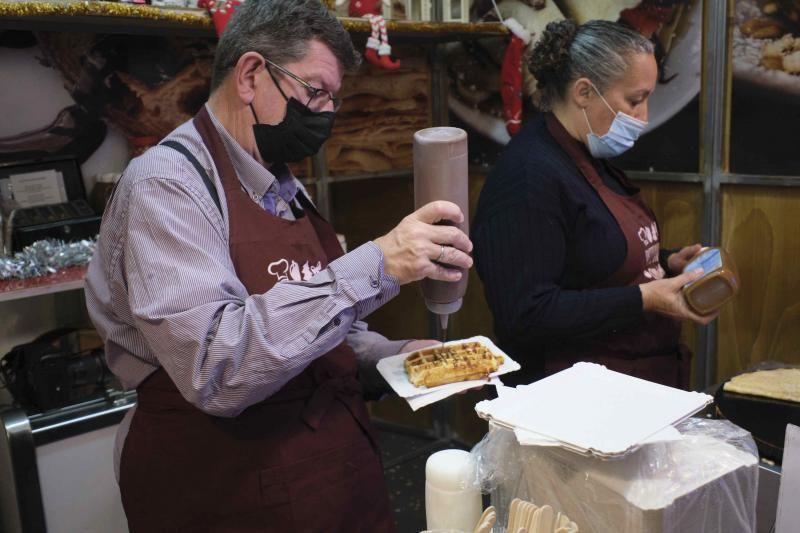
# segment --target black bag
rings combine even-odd
[[[83,340],[88,331],[68,328],[49,331],[31,342],[16,346],[0,360],[0,373],[16,404],[27,410],[45,411],[105,396],[113,376],[106,367],[102,347],[85,348]]]

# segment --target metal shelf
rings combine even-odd
[[[0,302],[9,301],[74,290],[83,289],[87,266],[81,266],[68,268],[51,275],[25,279],[13,279],[0,281]]]
[[[0,3],[0,28],[5,29],[51,31],[83,31],[113,34],[148,35],[168,34],[212,38],[215,34],[210,17],[203,10],[183,10],[134,5],[125,3],[96,1],[57,1],[53,2],[8,2]]]
[[[106,397],[91,400],[46,412],[28,414],[31,428],[35,442],[38,446],[119,423],[129,409],[135,406],[137,398],[136,391],[125,391],[108,389]]]
[[[508,35],[508,30],[500,22],[440,22],[396,20],[386,20],[386,27],[392,39],[398,39],[402,40],[420,38],[429,43],[455,41],[472,38]],[[347,30],[353,33],[371,33],[371,27],[367,19],[346,17],[340,17],[340,21]]]
[[[112,34],[177,35],[214,38],[215,34],[211,19],[205,10],[164,8],[128,4],[118,2],[61,0],[46,2],[0,2],[0,29],[52,31],[86,31]],[[388,20],[387,27],[393,38],[403,40],[423,39],[427,42],[445,42],[485,36],[498,36],[507,34],[506,28],[500,23],[409,21],[403,20]],[[341,16],[340,21],[347,30],[357,34],[368,34],[371,30],[368,20]]]

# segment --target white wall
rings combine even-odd
[[[113,470],[113,453],[115,433],[118,426],[114,426],[54,442],[37,448],[37,459],[43,504],[48,533],[127,533],[127,526]]]
[[[113,445],[116,426],[42,446],[37,449],[38,464],[43,500],[49,532],[90,532],[105,533],[128,532],[113,471]],[[0,47],[0,138],[43,128],[52,122],[60,110],[75,103],[63,86],[63,81],[58,71],[41,65],[37,58],[43,56],[38,48],[14,49]],[[29,341],[45,331],[64,326],[78,325],[85,321],[84,303],[78,291],[0,303],[0,357],[16,345]],[[108,172],[121,172],[127,163],[128,149],[124,135],[109,125],[109,132],[101,147],[81,166],[87,193],[91,191],[96,175]],[[7,392],[0,390],[0,405],[8,402]]]
[[[41,65],[38,58],[43,55],[38,47],[16,49],[0,47],[0,138],[40,129],[51,123],[62,109],[75,103],[64,87],[61,75],[57,70]],[[45,331],[67,325],[74,325],[84,317],[83,310],[65,309],[66,306],[83,305],[80,299],[56,295],[0,303],[0,356],[4,355],[15,345],[29,341]],[[108,172],[122,172],[128,160],[128,148],[124,135],[109,125],[108,133],[103,143],[81,167],[87,194],[92,190],[96,175]],[[0,389],[0,405],[8,403],[7,393]]]
[[[63,80],[58,70],[40,65],[38,58],[43,55],[39,48],[13,49],[0,47],[0,118],[0,138],[40,129],[52,123],[61,110],[75,103],[63,85]],[[107,137],[101,145],[81,167],[88,195],[91,191],[96,175],[111,172],[122,172],[128,161],[128,149],[127,142],[120,131],[109,124]]]

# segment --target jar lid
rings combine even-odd
[[[436,452],[429,457],[426,463],[426,481],[432,485],[442,490],[456,491],[468,488],[471,484],[475,469],[474,460],[468,451],[453,449],[449,449]]]

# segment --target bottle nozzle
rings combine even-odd
[[[442,343],[446,342],[447,338],[447,332],[449,320],[449,314],[439,314],[438,317],[439,317],[440,335],[440,339]]]

